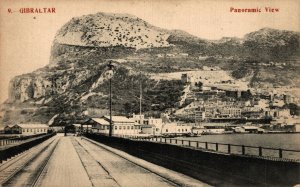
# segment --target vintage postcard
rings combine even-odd
[[[83,187],[120,186],[124,187],[163,186],[295,186],[300,184],[300,1],[294,0],[93,0],[0,0],[0,186]]]

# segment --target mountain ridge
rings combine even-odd
[[[30,73],[13,78],[10,83],[10,97],[6,103],[5,116],[0,120],[4,123],[9,123],[13,121],[26,122],[34,120],[40,120],[47,121],[59,111],[63,113],[81,112],[90,107],[99,107],[107,110],[107,80],[103,79],[94,92],[100,94],[89,94],[92,86],[107,70],[106,64],[111,60],[116,66],[116,77],[113,81],[119,94],[114,97],[121,102],[115,104],[117,113],[124,114],[129,111],[134,112],[138,111],[138,103],[135,98],[139,95],[137,90],[139,82],[137,78],[143,80],[145,96],[149,97],[149,101],[145,105],[145,110],[161,111],[176,106],[172,105],[177,102],[183,89],[182,83],[175,81],[156,81],[146,74],[151,73],[183,71],[185,69],[201,68],[205,66],[217,66],[229,72],[235,72],[232,76],[239,80],[246,76],[251,76],[250,86],[262,87],[266,85],[284,85],[288,84],[299,87],[300,78],[298,74],[300,33],[296,32],[279,30],[266,28],[246,34],[244,38],[226,37],[214,42],[194,36],[184,31],[162,29],[154,26],[135,16],[120,14],[97,13],[99,14],[90,15],[74,18],[64,25],[57,33],[53,42],[49,64],[43,68]],[[284,72],[288,73],[286,77],[273,75]],[[243,75],[238,73],[241,67],[246,67]],[[294,60],[284,63],[289,57],[293,56]],[[30,106],[31,110],[27,111],[25,106]],[[83,106],[81,103],[83,96],[85,98]],[[165,90],[164,85],[171,85]],[[158,90],[153,91],[154,84]],[[18,112],[14,112],[15,108],[19,108]],[[131,87],[127,90],[124,85]],[[168,91],[175,94],[168,95]],[[155,104],[154,109],[149,106]],[[121,84],[115,82],[121,80]],[[161,103],[156,103],[158,99]],[[137,72],[133,74],[129,72]]]

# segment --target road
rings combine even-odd
[[[0,175],[0,181],[3,186],[31,186],[54,187],[92,187],[99,186],[103,187],[107,186],[111,187],[118,186],[126,187],[159,186],[208,186],[207,184],[187,176],[153,164],[130,155],[126,153],[85,138],[69,136],[58,135],[43,143],[37,146],[26,155],[20,155],[0,165],[0,173],[2,173],[2,179]]]

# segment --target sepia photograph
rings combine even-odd
[[[189,186],[300,186],[300,1],[294,0],[79,0],[0,0],[0,186],[7,187],[146,187]]]

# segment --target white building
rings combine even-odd
[[[141,133],[147,135],[155,135],[155,133],[156,127],[153,125],[141,125]]]
[[[202,134],[205,130],[203,126],[195,126],[193,127],[192,128],[192,133],[198,135]]]
[[[201,123],[201,124],[205,129],[203,133],[206,134],[221,134],[225,132],[225,127],[229,124],[225,123]]]
[[[112,135],[117,135],[115,136],[124,135],[136,135],[140,134],[141,130],[141,125],[137,124],[133,118],[128,118],[124,116],[112,116]],[[93,132],[105,134],[109,134],[110,124],[110,117],[108,116],[104,116],[100,118],[92,118],[85,123],[85,124],[92,125]]]
[[[133,118],[136,123],[141,125],[141,133],[144,134],[158,135],[162,135],[161,134],[163,123],[163,119],[161,118],[152,118],[154,117],[145,118],[144,115],[137,115],[133,114]]]
[[[190,125],[180,125],[175,122],[171,122],[173,123],[167,123],[162,126],[162,130],[161,134],[188,134],[192,133],[192,126]]]
[[[11,127],[11,130],[12,132],[24,135],[29,135],[42,134],[46,134],[48,132],[49,126],[45,124],[18,124]]]
[[[133,114],[133,118],[137,124],[144,124],[144,120],[145,118],[143,114],[139,115]]]
[[[81,131],[85,132],[89,132],[92,131],[92,125],[77,124],[73,124],[75,131],[76,132],[83,132]]]
[[[149,117],[151,118],[147,118],[145,121],[145,124],[159,126],[163,125],[162,124],[162,118],[157,118]]]

